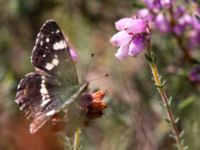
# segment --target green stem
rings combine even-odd
[[[167,118],[170,124],[172,132],[173,132],[175,139],[177,147],[180,150],[184,150],[184,146],[181,144],[181,140],[179,134],[179,132],[176,125],[175,118],[173,114],[172,110],[169,103],[169,99],[163,87],[161,79],[159,74],[158,71],[157,67],[155,63],[150,63],[150,67],[152,72],[153,78],[155,82],[156,86],[157,84],[157,89],[162,99],[162,101],[165,107],[164,106],[167,116]]]
[[[81,130],[82,129],[78,128],[75,133],[74,137],[73,150],[78,150],[80,146],[79,147],[80,143],[80,138]]]

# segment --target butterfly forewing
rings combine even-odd
[[[80,92],[79,88],[78,79],[76,69],[71,57],[68,44],[56,22],[52,20],[48,20],[42,27],[39,32],[37,36],[35,45],[32,52],[31,61],[33,65],[36,69],[36,72],[30,73],[26,75],[24,79],[21,80],[18,86],[17,91],[15,102],[19,105],[21,110],[23,111],[26,117],[32,119],[32,122],[30,126],[30,132],[33,133],[43,126],[56,112],[62,108],[63,104],[70,99],[70,97],[78,91],[81,93],[85,90]]]
[[[39,32],[37,36],[36,42],[32,52],[31,60],[33,65],[36,67],[57,78],[63,83],[65,83],[66,86],[70,86],[78,84],[78,79],[76,69],[71,57],[69,49],[69,46],[56,22],[52,20],[48,20],[42,27]]]

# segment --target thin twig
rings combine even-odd
[[[80,138],[81,130],[82,129],[78,128],[75,133],[74,137],[73,150],[79,150],[80,144]]]
[[[153,75],[153,79],[154,79],[156,86],[157,84],[157,89],[162,99],[162,101],[165,107],[164,106],[167,116],[167,118],[171,126],[172,132],[173,132],[177,147],[180,150],[184,150],[184,146],[182,145],[181,140],[179,134],[179,132],[176,125],[175,118],[172,111],[169,103],[169,99],[163,87],[160,76],[159,74],[155,63],[150,63],[150,67]]]

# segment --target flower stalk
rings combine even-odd
[[[80,144],[80,138],[81,130],[82,129],[78,128],[75,133],[74,137],[73,150],[79,150]]]
[[[164,90],[165,80],[164,82],[159,74],[156,64],[156,58],[154,54],[154,53],[150,52],[152,53],[145,55],[148,61],[152,72],[153,78],[154,81],[157,89],[162,99],[162,100],[167,117],[167,121],[170,125],[173,135],[174,138],[176,142],[176,147],[177,145],[178,150],[183,150],[187,148],[185,146],[184,148],[183,142],[182,142],[180,134],[176,125],[176,124],[178,121],[178,119],[175,119],[174,115],[171,108],[171,99],[167,95],[165,89]]]

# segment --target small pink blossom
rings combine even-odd
[[[143,8],[145,9],[142,9],[138,11],[138,15],[148,20],[148,21],[152,21],[154,18],[154,17],[151,13],[147,8]]]
[[[119,20],[116,22],[115,23],[115,28],[120,31],[124,30],[124,26],[125,28],[127,23],[132,21],[133,19],[129,17],[130,18],[123,18]]]
[[[131,41],[132,37],[133,36],[127,33],[127,32],[123,30],[124,31],[121,31],[117,33],[111,38],[110,42],[115,46],[119,46],[124,45]]]
[[[127,58],[128,57],[129,49],[129,44],[125,44],[127,45],[124,45],[120,47],[119,48],[116,54],[115,55],[117,58],[121,60]]]
[[[139,33],[146,32],[147,28],[148,25],[146,20],[142,19],[133,19],[130,21],[128,21],[124,28],[127,32],[131,34],[135,34]]]
[[[146,45],[146,38],[149,33],[149,25],[147,20],[140,18],[128,17],[130,18],[125,18],[121,19],[115,23],[115,26],[116,28],[119,32],[114,35],[113,36],[110,40],[111,43],[115,46],[119,47],[117,52],[115,55],[117,58],[121,60],[126,58],[129,56],[130,56],[134,57],[138,55],[145,49]]]
[[[170,25],[169,21],[166,16],[162,13],[159,13],[156,18],[155,20],[155,24],[156,26],[161,32],[166,33],[170,31]]]
[[[122,19],[121,19],[115,23],[115,28],[120,31],[125,30],[127,31],[127,33],[135,34],[138,33],[145,32],[147,28],[147,23],[144,19],[138,18],[124,18]]]
[[[136,56],[142,52],[145,48],[146,45],[144,36],[137,36],[139,37],[135,37],[131,42],[129,46],[129,51],[128,55],[132,56]]]
[[[160,0],[160,2],[162,6],[163,7],[167,9],[171,8],[172,6],[172,0]]]
[[[69,50],[72,58],[75,62],[78,58],[78,55],[76,51],[74,51],[76,50],[70,47]]]

